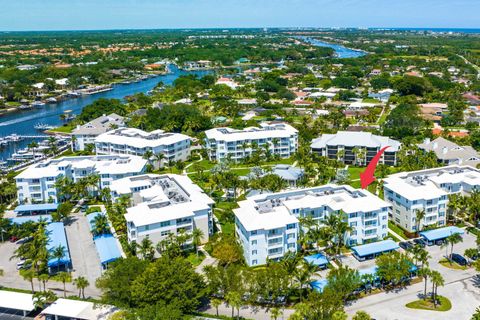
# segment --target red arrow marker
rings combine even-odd
[[[383,153],[390,146],[387,146],[383,148],[375,155],[367,166],[365,170],[360,174],[361,185],[362,189],[364,189],[368,187],[375,179],[374,175],[376,167]]]

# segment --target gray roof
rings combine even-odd
[[[419,148],[426,151],[433,151],[436,155],[438,159],[451,163],[456,163],[458,164],[475,166],[480,163],[480,156],[477,151],[470,146],[461,146],[442,137],[439,137],[431,141],[427,139],[422,143],[418,145]]]
[[[294,167],[289,165],[285,165],[279,164],[280,165],[276,165],[273,169],[273,174],[277,175],[283,179],[289,181],[296,181],[301,178],[304,174],[304,170],[300,168]]]
[[[106,132],[112,130],[112,126],[120,127],[124,126],[124,117],[118,115],[114,113],[108,115],[104,115],[93,120],[83,125],[78,127],[72,131],[72,135],[91,135],[96,136]]]
[[[324,148],[328,145],[329,146],[340,146],[357,147],[382,148],[390,145],[389,152],[396,151],[400,150],[401,143],[388,137],[381,136],[373,134],[369,132],[360,132],[344,131],[340,131],[335,134],[324,134],[320,137],[312,141],[311,148],[317,149]]]

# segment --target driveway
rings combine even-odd
[[[73,214],[65,226],[66,233],[72,261],[72,274],[73,278],[81,276],[85,277],[89,281],[90,285],[85,291],[86,294],[97,296],[101,293],[95,286],[96,279],[100,277],[102,273],[100,259],[96,250],[90,230],[87,218],[83,213],[79,212]]]

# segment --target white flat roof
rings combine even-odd
[[[42,311],[42,314],[58,316],[69,318],[79,319],[86,320],[104,320],[108,319],[111,315],[117,311],[117,308],[112,306],[100,305],[95,306],[94,303],[85,301],[72,300],[60,298],[51,305]]]
[[[101,143],[107,143],[132,146],[138,148],[144,148],[148,147],[153,148],[165,145],[170,145],[187,140],[191,140],[190,136],[178,133],[168,133],[162,130],[156,130],[149,132],[134,128],[121,128],[112,130],[99,135],[94,142]]]
[[[299,132],[294,128],[288,124],[284,123],[276,123],[272,124],[264,123],[260,123],[261,128],[255,127],[249,127],[242,130],[238,130],[226,127],[222,128],[216,128],[205,131],[206,137],[209,139],[228,141],[249,140],[254,140],[264,138],[286,138],[291,136]]]
[[[342,210],[347,213],[360,212],[371,212],[380,210],[391,205],[365,190],[358,190],[346,185],[342,186],[332,184],[328,185],[304,189],[299,189],[282,192],[256,195],[239,202],[239,208],[233,210],[237,218],[247,231],[263,229],[268,230],[283,227],[289,224],[299,222],[293,213],[293,209],[309,209],[320,208],[327,205],[333,211]]]
[[[100,155],[96,156],[63,157],[58,159],[45,160],[30,166],[25,170],[19,174],[16,178],[30,179],[46,177],[55,177],[65,172],[59,169],[61,167],[71,166],[72,169],[81,169],[94,168],[94,172],[101,174],[115,174],[134,173],[141,172],[146,165],[148,161],[138,156],[126,155]]]
[[[134,176],[118,180],[111,185],[111,190],[121,194],[128,194],[133,192],[128,187],[133,180],[138,185],[139,181],[143,181],[148,188],[140,191],[139,193],[142,198],[147,198],[153,200],[140,203],[127,209],[125,216],[127,222],[131,222],[136,226],[143,226],[170,220],[190,217],[194,217],[196,212],[203,210],[208,210],[214,202],[211,198],[206,195],[202,189],[195,184],[186,176],[171,174],[165,174],[161,175],[153,174],[144,174],[146,175]],[[175,195],[181,196],[183,200],[179,201],[174,200]],[[162,182],[167,182],[171,187],[161,187]],[[172,193],[169,197],[167,193]]]
[[[474,168],[469,166],[460,166],[454,165],[411,172],[404,172],[395,174],[390,176],[384,180],[385,186],[395,192],[410,200],[425,199],[430,199],[438,197],[449,194],[441,188],[441,184],[453,184],[464,183],[473,186],[480,186],[480,170]]]
[[[3,308],[10,309],[21,310],[29,312],[35,309],[33,302],[33,294],[22,293],[9,291],[0,290],[0,307]]]

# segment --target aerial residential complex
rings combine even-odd
[[[260,123],[260,127],[250,127],[240,130],[225,127],[211,129],[206,131],[206,148],[211,161],[221,161],[226,159],[230,159],[234,161],[240,161],[254,152],[256,148],[265,150],[267,148],[273,155],[277,155],[283,158],[289,157],[298,149],[298,131],[287,123]]]
[[[64,176],[76,181],[81,178],[94,174],[100,175],[100,188],[109,187],[112,181],[126,177],[143,173],[146,169],[147,161],[140,157],[127,155],[120,156],[116,155],[111,156],[107,155],[101,156],[87,156],[63,157],[56,159],[50,159],[34,164],[16,176],[17,193],[19,203],[48,202],[50,201],[57,202],[57,191],[55,184],[57,178]]]
[[[410,232],[416,232],[417,225],[416,220],[416,213],[420,210],[425,210],[425,216],[419,224],[421,229],[426,226],[435,224],[439,226],[446,226],[446,214],[449,195],[456,193],[469,194],[472,190],[480,188],[480,170],[474,168],[469,166],[455,166],[444,167],[411,172],[404,172],[392,175],[384,180],[384,197],[387,202],[391,203],[393,207],[392,214],[392,220],[401,227]]]
[[[346,215],[349,223],[353,230],[345,239],[347,244],[351,245],[380,240],[386,237],[388,233],[388,214],[391,209],[391,205],[365,190],[358,190],[346,185],[340,186],[332,184],[313,188],[300,189],[270,194],[257,195],[239,202],[239,208],[234,210],[237,236],[244,250],[244,255],[248,265],[252,266],[265,264],[267,259],[277,260],[284,256],[288,251],[296,252],[298,247],[298,239],[301,232],[299,222],[299,218],[311,216],[317,221],[322,222],[329,214],[339,214],[343,211]]]
[[[85,150],[86,145],[94,145],[97,136],[106,132],[113,129],[124,126],[124,117],[118,115],[114,113],[108,115],[104,115],[93,120],[83,125],[78,125],[72,132],[72,136],[76,137],[72,141],[74,151],[75,150]]]
[[[110,186],[114,200],[123,195],[131,196],[133,206],[128,208],[126,216],[128,240],[140,243],[146,236],[155,244],[167,238],[169,234],[177,235],[182,232],[191,233],[196,227],[203,232],[203,241],[207,241],[213,231],[212,208],[214,201],[204,193],[202,189],[193,183],[188,177],[170,174],[157,175],[153,173],[125,178],[116,181]]]
[[[394,166],[397,164],[397,154],[401,146],[400,142],[387,137],[375,135],[368,132],[358,132],[340,131],[335,134],[324,134],[320,137],[312,141],[311,148],[313,152],[320,156],[325,156],[331,159],[335,159],[341,161],[346,164],[367,165],[380,149],[389,146],[380,159],[379,163]],[[359,154],[363,151],[363,156]]]
[[[121,128],[112,130],[98,136],[95,140],[95,146],[97,154],[129,154],[143,156],[148,149],[155,154],[164,154],[164,159],[162,163],[172,161],[185,161],[190,155],[191,138],[189,136],[177,133],[168,133],[162,130],[157,130],[150,132],[146,132],[142,130],[133,128]]]

